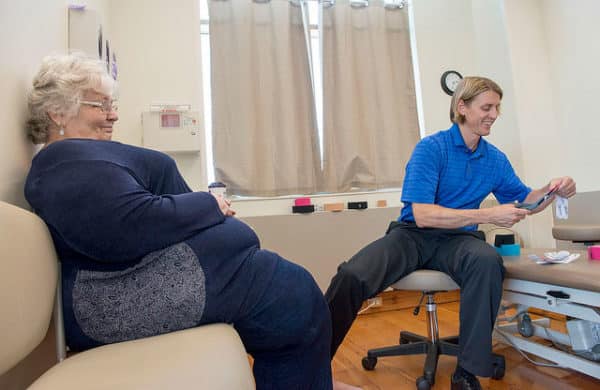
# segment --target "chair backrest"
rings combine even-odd
[[[0,201],[0,374],[9,370],[32,351],[44,338],[47,332],[52,315],[58,274],[58,264],[52,240],[45,223],[33,213],[4,202]]]
[[[556,208],[552,207],[554,218],[554,225],[552,229],[552,235],[557,241],[557,248],[572,250],[587,250],[587,245],[600,243],[600,210],[597,206],[600,199],[600,191],[593,191],[589,192],[582,192],[569,199],[566,209],[568,215],[568,219],[558,219],[556,213]]]

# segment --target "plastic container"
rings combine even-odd
[[[594,245],[588,247],[588,255],[589,259],[596,260],[600,260],[600,245]]]
[[[216,195],[221,195],[222,197],[226,197],[226,186],[224,183],[220,182],[212,182],[208,187],[209,192]]]
[[[504,244],[499,247],[496,247],[496,249],[501,256],[519,256],[520,254],[520,245],[518,244]]]

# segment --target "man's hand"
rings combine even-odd
[[[211,193],[215,198],[217,201],[220,209],[225,216],[233,216],[237,213],[232,209],[230,208],[231,202],[223,197],[222,195],[213,194]]]
[[[566,177],[556,178],[551,180],[548,186],[549,191],[555,191],[555,194],[564,198],[570,198],[576,194],[576,183],[571,177],[565,176]]]
[[[418,227],[426,227],[452,229],[460,228],[471,225],[489,223],[504,227],[510,227],[523,219],[532,212],[528,210],[515,208],[515,204],[506,204],[489,208],[477,209],[453,209],[431,204],[422,204],[414,203],[412,204],[415,221]]]
[[[505,204],[497,206],[486,209],[489,213],[489,223],[499,226],[504,227],[511,227],[518,222],[522,220],[531,213],[529,210],[518,208],[516,208],[514,204]]]

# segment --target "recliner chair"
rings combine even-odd
[[[418,390],[429,390],[434,384],[439,355],[457,356],[459,351],[458,342],[458,336],[439,338],[437,315],[437,305],[434,298],[435,293],[439,292],[456,290],[460,288],[448,275],[440,271],[426,270],[417,270],[394,283],[391,287],[396,290],[403,290],[422,291],[422,298],[412,314],[418,315],[421,303],[426,296],[427,300],[425,305],[427,313],[428,336],[423,336],[405,331],[400,331],[399,345],[385,347],[369,350],[362,360],[362,367],[367,370],[373,370],[377,364],[378,358],[392,356],[426,354],[425,364],[422,376],[415,381]],[[492,378],[499,379],[504,376],[505,368],[504,356],[494,354],[494,373]]]
[[[160,389],[173,388],[224,389],[254,389],[255,387],[246,352],[238,335],[229,324],[213,324],[143,339],[107,345],[76,354],[53,366],[31,385],[29,389]],[[4,202],[0,203],[0,375],[8,371],[32,351],[45,337],[51,320],[58,277],[58,264],[52,240],[44,222],[34,214]],[[58,356],[60,360],[65,351],[60,344],[62,339],[58,333]],[[57,324],[55,328],[62,329],[62,324]]]

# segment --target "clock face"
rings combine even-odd
[[[446,81],[449,88],[450,89],[453,91],[455,91],[457,86],[461,79],[461,78],[458,74],[454,73],[450,73],[452,74],[449,74]]]
[[[447,71],[442,74],[441,80],[441,84],[442,88],[448,95],[452,95],[456,89],[459,83],[462,79],[462,75],[455,71]]]

